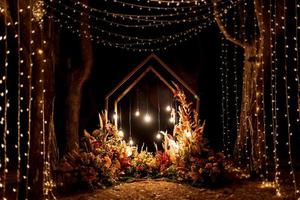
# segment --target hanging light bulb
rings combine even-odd
[[[170,123],[174,124],[175,122],[175,118],[174,117],[170,117],[169,120]]]
[[[163,136],[159,133],[157,133],[156,138],[158,140],[160,140],[162,137]]]
[[[134,142],[130,136],[129,143],[129,144],[131,147],[134,143]]]
[[[172,106],[168,105],[166,107],[166,111],[169,112],[170,112],[172,108],[170,107]]]
[[[148,114],[150,113],[146,113],[146,115],[144,117],[144,121],[147,123],[151,122],[152,119],[150,115]]]
[[[135,115],[137,117],[141,116],[140,115],[140,111],[138,110],[136,110]]]
[[[121,128],[118,132],[119,137],[123,138],[124,137],[124,133]]]
[[[116,112],[113,116],[113,118],[116,122],[118,120],[118,116]]]

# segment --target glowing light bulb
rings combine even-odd
[[[150,115],[147,113],[144,117],[144,121],[147,123],[151,122],[151,120],[152,120]]]
[[[119,129],[118,134],[121,138],[124,137],[124,133],[121,129],[120,131]]]
[[[169,105],[166,107],[166,111],[170,112],[171,110],[171,106]]]
[[[175,118],[173,117],[172,116],[169,120],[169,122],[174,124],[175,122]]]
[[[158,133],[157,132],[156,139],[160,140],[162,137],[160,133]]]
[[[116,122],[118,119],[118,115],[116,113],[113,115],[113,118]]]
[[[42,49],[38,49],[38,54],[41,55],[43,54],[43,50]]]
[[[137,117],[140,116],[140,111],[138,109],[135,113],[136,118]]]
[[[135,143],[134,142],[131,138],[129,141],[130,146],[131,146]]]

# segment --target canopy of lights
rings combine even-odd
[[[294,196],[300,199],[299,178],[295,172],[295,160],[298,153],[296,136],[300,134],[300,94],[299,71],[299,15],[300,2],[296,0],[276,0],[267,2],[260,0],[143,0],[109,0],[88,2],[84,0],[16,0],[12,1],[0,0],[0,146],[0,197],[6,200],[11,193],[17,200],[21,195],[26,199],[36,191],[32,188],[35,183],[34,176],[39,177],[43,180],[42,191],[45,199],[55,198],[52,191],[55,184],[51,174],[51,144],[54,133],[50,125],[53,118],[51,111],[52,102],[49,78],[53,73],[51,69],[55,63],[52,32],[48,28],[54,26],[58,29],[70,33],[79,38],[84,38],[97,45],[137,52],[154,52],[167,50],[193,38],[199,37],[201,32],[213,26],[218,26],[220,30],[221,46],[219,70],[221,95],[223,134],[223,152],[227,159],[235,160],[240,168],[257,172],[263,182],[261,187],[272,187],[276,189],[276,195],[282,196],[282,167],[288,166],[288,180],[293,186]],[[156,117],[138,107],[132,111],[135,117],[143,119],[144,123],[149,124]],[[176,124],[176,107],[166,104],[164,110],[170,113],[169,123]],[[9,172],[14,172],[17,184],[11,186],[8,182]],[[39,165],[43,173],[37,174],[32,169]],[[158,131],[154,137],[160,141],[164,135]],[[123,137],[127,134],[119,128],[119,136]],[[120,116],[116,114],[112,118],[117,122]],[[134,139],[130,137],[129,144],[134,145]],[[34,157],[37,161],[38,165],[31,161]],[[237,76],[242,69],[243,77]],[[243,66],[238,65],[244,59]],[[192,134],[187,132],[187,137]]]

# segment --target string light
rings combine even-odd
[[[221,92],[221,113],[222,123],[222,127],[223,139],[222,137],[223,143],[223,147],[222,151],[227,157],[227,152],[225,152],[227,149],[225,141],[226,130],[225,119],[225,108],[224,104],[225,98],[224,79],[224,72],[223,63],[224,57],[223,59],[224,53],[224,38],[222,34],[221,36],[221,52],[220,56],[221,64],[219,68],[220,68],[220,72]]]
[[[134,47],[138,45],[140,46],[154,44],[154,42],[159,40],[149,39],[144,40],[144,41],[148,40],[148,42],[144,42],[140,43],[139,42],[135,42],[131,44],[121,44],[113,42],[108,42],[102,39],[101,40],[99,39],[104,37],[96,37],[92,35],[86,35],[83,37],[90,38],[92,42],[93,41],[97,41],[98,44],[102,44],[111,47],[115,47],[128,50],[138,51],[142,52],[143,51],[153,51],[166,50],[168,47],[177,45],[177,42],[173,42],[168,38],[163,38],[170,42],[169,44],[165,45],[163,45],[165,47],[161,47],[162,45],[161,43],[159,47],[155,48],[142,48]],[[102,29],[102,33],[106,33],[110,36],[114,36],[121,37],[123,42],[123,39],[128,38],[131,42],[136,40],[141,41],[139,38],[135,37],[122,36],[122,34],[108,33],[107,31],[103,30]],[[66,25],[59,25],[62,27],[70,29],[74,34],[76,33],[81,35],[82,36],[79,30],[77,30],[70,26],[70,22],[62,22]],[[184,32],[178,35],[188,36],[187,35],[187,33],[191,33],[191,35],[187,37],[189,37],[190,38],[195,35],[197,34],[197,32],[193,32],[189,30],[190,31]],[[188,39],[186,38],[182,39],[178,39],[178,38],[179,37],[173,37],[174,39],[177,38],[177,40],[179,40],[180,43],[185,41]],[[76,19],[74,21],[74,17],[72,17],[68,16],[69,19],[73,24]],[[60,19],[54,21],[58,22],[56,23],[61,23]],[[66,15],[61,12],[59,14],[63,16]],[[190,30],[197,30],[198,28],[196,29],[194,28]],[[53,19],[56,16],[52,16]],[[96,27],[92,27],[90,28],[94,28]],[[205,24],[204,29],[206,26]]]
[[[234,45],[233,48],[233,66],[234,84],[234,99],[235,111],[236,129],[236,133],[239,138],[240,134],[239,136],[240,129],[239,114],[239,108],[238,101],[239,103],[238,88],[238,84],[237,65],[237,56],[238,50],[236,45]],[[238,36],[237,29],[238,31],[238,26],[236,21],[237,19],[237,13],[236,8],[234,8],[233,13],[233,17],[232,22],[233,20],[234,26],[233,24],[234,37],[237,37]],[[242,166],[241,151],[242,153],[241,147],[239,144],[237,149],[238,153],[238,162],[239,166]]]
[[[4,121],[3,136],[3,144],[1,144],[1,148],[3,149],[3,163],[2,184],[1,182],[2,193],[3,199],[6,199],[6,186],[7,180],[8,166],[9,158],[7,154],[7,136],[9,133],[8,127],[7,116],[9,105],[7,79],[9,62],[8,64],[8,55],[10,51],[8,48],[8,28],[9,26],[7,17],[6,13],[7,13],[8,6],[6,1],[4,1],[4,11],[2,12],[5,12],[4,17],[4,34],[3,39],[5,40],[4,43],[4,75],[1,80],[2,84],[4,84],[4,90],[3,94],[4,98],[4,112],[3,117]]]
[[[245,135],[244,145],[246,160],[246,165],[249,172],[250,170],[250,156],[249,147],[248,140],[249,142],[249,137],[248,132],[249,134],[249,128],[247,124],[248,123],[246,120],[242,122],[242,128],[244,129]],[[243,13],[243,19],[241,26],[242,30],[242,34],[243,42],[245,43],[249,42],[248,41],[246,33],[246,15],[247,17],[246,9],[248,5],[246,0],[244,0],[243,3],[242,13]],[[246,108],[249,107],[249,103],[246,99],[251,99],[250,98],[248,93],[242,96],[245,98],[243,101],[245,101],[245,105],[243,108],[241,115],[247,116],[248,114]],[[250,80],[248,75],[250,74],[246,73],[246,67],[244,64],[243,73],[245,74],[243,80],[243,91],[246,91],[247,84],[247,80]],[[244,57],[246,57],[245,50],[244,52]]]
[[[188,33],[196,31],[195,30],[195,28],[191,28],[176,34],[166,35],[159,36],[158,38],[143,38],[135,36],[130,36],[112,32],[106,30],[100,27],[96,26],[91,26],[87,25],[91,30],[95,30],[98,35],[102,34],[106,34],[108,36],[112,36],[117,37],[123,39],[127,39],[131,42],[139,41],[140,42],[151,42],[156,43],[161,42],[166,40],[170,40],[176,36],[177,34],[178,36],[177,37],[184,35]],[[58,19],[54,21],[58,22],[56,23],[74,24],[75,22],[79,24],[80,26],[84,26],[85,24],[76,19],[75,17],[62,12],[58,12],[59,16],[48,16],[51,18]],[[203,25],[197,25],[195,26],[198,30],[202,27],[206,27],[209,22],[207,22],[207,18],[202,24]],[[79,30],[77,31],[76,29],[77,34],[81,34]],[[75,25],[73,26],[69,25],[69,26],[73,27],[77,27]],[[93,37],[97,38],[96,36]]]
[[[193,17],[191,17],[180,19],[157,19],[162,17],[160,16],[156,17],[152,15],[150,18],[154,18],[153,19],[149,19],[149,17],[148,17],[144,18],[142,14],[138,17],[130,15],[130,16],[119,14],[121,13],[112,13],[111,16],[112,20],[109,20],[105,17],[98,17],[94,15],[90,14],[88,19],[95,20],[92,24],[96,24],[96,22],[103,22],[107,24],[108,25],[119,27],[134,28],[138,28],[143,27],[141,28],[154,27],[163,27],[172,25],[176,25],[184,23],[185,24],[199,21],[201,19],[206,19],[210,13],[209,13],[205,15],[201,14],[201,11],[206,11],[204,10],[208,8],[203,8],[196,11],[191,12],[194,13],[199,13]],[[77,10],[76,8],[65,5],[60,2],[58,2],[58,9],[57,6],[53,5],[53,9],[57,12],[63,12],[59,10],[59,8],[63,8],[65,14],[68,10],[69,11],[73,14],[83,15],[81,10]],[[111,21],[117,17],[120,17],[124,22],[120,23],[120,22]],[[134,21],[138,24],[126,23],[133,21]],[[145,24],[139,24],[143,22],[145,22]],[[225,1],[227,2],[225,3],[229,2],[231,1]],[[224,2],[221,3],[225,4]],[[190,16],[192,15],[187,15]]]
[[[20,179],[21,161],[21,149],[20,145],[21,125],[21,112],[20,114],[21,106],[21,100],[20,102],[21,96],[21,83],[20,79],[21,79],[20,75],[21,71],[21,32],[20,34],[21,29],[20,24],[21,24],[20,17],[21,8],[20,7],[20,0],[17,0],[17,23],[18,21],[17,29],[17,33],[18,37],[17,38],[17,51],[18,67],[17,71],[18,75],[17,79],[18,83],[17,100],[18,109],[17,114],[17,148],[17,189],[13,189],[14,191],[12,192],[16,192],[16,197],[19,198],[19,189]]]
[[[271,134],[273,135],[273,153],[274,157],[275,173],[276,195],[281,197],[281,189],[279,179],[280,172],[279,169],[279,159],[277,153],[277,147],[279,143],[277,139],[278,135],[277,128],[278,130],[277,115],[277,110],[278,112],[277,103],[277,74],[276,72],[278,71],[277,64],[277,42],[276,38],[277,33],[276,32],[278,24],[276,19],[277,15],[277,11],[276,0],[273,5],[271,1],[270,4],[270,20],[271,34],[270,41],[271,63],[271,90],[272,112],[272,125],[271,123],[272,130]]]
[[[263,42],[263,32],[260,36],[259,33],[259,28],[263,28],[263,20],[259,20],[255,14],[253,17],[253,28],[254,42],[256,47],[259,47],[255,56],[255,63],[253,72],[256,78],[255,81],[255,113],[254,115],[256,119],[256,131],[257,135],[255,136],[257,141],[256,144],[255,160],[256,164],[256,170],[259,174],[261,178],[264,178],[263,165],[265,162],[265,156],[264,151],[265,153],[264,147],[265,149],[264,136],[264,127],[263,120],[264,122],[263,116],[264,118],[263,109],[263,104],[262,100],[263,92],[262,88],[263,82],[263,77],[262,75],[263,73],[261,69],[263,68],[263,56],[262,49],[264,45],[262,42]],[[255,1],[254,4],[254,12],[257,13],[259,12],[258,4],[257,6]]]
[[[157,10],[162,11],[167,10],[176,11],[180,9],[177,7],[170,7],[168,4],[168,7],[150,6],[138,4],[130,3],[117,0],[114,0],[113,3],[116,3],[124,7],[126,6],[131,8],[135,8],[139,10],[144,10],[153,11]],[[182,7],[181,5],[180,10],[182,11],[191,10],[193,8],[198,7],[198,5],[193,5],[195,4],[188,6],[186,6]],[[92,11],[98,10],[94,8],[89,8],[89,6],[83,2],[77,1],[76,3],[84,8],[88,8]],[[108,0],[104,0],[104,2],[108,2]]]
[[[295,55],[293,60],[295,61],[293,72],[294,70],[295,76],[295,80],[297,87],[298,85],[297,92],[297,110],[298,114],[296,118],[296,124],[299,128],[300,122],[300,89],[299,70],[299,49],[298,51],[299,46],[298,41],[299,43],[298,36],[298,29],[299,31],[298,22],[298,9],[300,8],[300,4],[299,1],[295,1],[294,8],[295,6],[295,18],[294,16],[295,22],[295,35],[293,39],[295,42],[295,46],[294,51],[295,51],[294,55]],[[298,200],[300,200],[300,191],[298,188],[297,184],[297,180],[295,180],[294,184],[294,188],[296,186],[295,190],[296,194],[296,198],[298,198]]]
[[[228,63],[228,51],[229,45],[227,41],[225,39],[224,41],[224,60],[222,61],[223,63],[224,69],[223,67],[225,77],[224,81],[225,93],[225,108],[226,116],[225,120],[226,126],[225,124],[226,132],[225,134],[226,138],[226,146],[227,156],[230,160],[231,156],[231,149],[230,132],[229,123],[230,119],[229,102],[229,89],[228,76],[229,72]],[[225,28],[227,23],[227,18],[225,18]]]
[[[265,172],[264,179],[263,183],[269,183],[269,164],[268,151],[269,147],[267,143],[266,124],[266,113],[265,94],[265,78],[264,80],[265,72],[265,63],[263,59],[262,59],[261,68],[261,94],[261,101],[262,109],[261,107],[263,119],[263,129],[262,133],[263,135],[262,142],[264,146],[263,153],[264,162],[265,166]],[[266,26],[265,25],[263,19],[260,23],[261,23],[261,27],[260,29],[261,33],[259,39],[260,44],[261,42],[261,53],[260,58],[264,58],[265,46],[265,40],[268,39],[264,37],[265,31],[267,31],[263,28],[261,28]],[[256,8],[257,5],[254,3],[256,12],[258,12],[258,16],[260,16],[263,14],[261,13],[264,9],[264,7],[261,3],[261,7],[258,11]]]
[[[287,33],[287,4],[286,0],[283,1],[284,12],[282,17],[283,23],[282,30],[283,28],[284,34],[284,69],[285,73],[283,79],[284,79],[285,87],[285,92],[286,110],[285,115],[287,123],[287,127],[288,141],[287,143],[288,147],[288,156],[289,160],[288,163],[290,166],[290,176],[292,176],[292,182],[294,187],[295,195],[297,195],[297,186],[295,174],[291,149],[291,138],[292,136],[290,118],[290,96],[289,94],[290,86],[288,83],[288,68],[287,66],[288,52],[287,52],[289,47],[287,42],[288,38]]]
[[[32,20],[33,22],[32,13],[32,0],[29,0],[28,4],[29,18],[30,19],[29,24],[29,30],[28,34],[29,36],[29,46],[28,44],[29,52],[29,56],[28,54],[29,59],[28,76],[27,75],[28,83],[28,110],[27,108],[28,116],[28,124],[27,139],[26,166],[26,173],[24,177],[25,179],[25,199],[28,199],[29,191],[28,191],[30,187],[29,185],[29,181],[28,176],[29,178],[30,160],[30,156],[31,136],[31,119],[32,99],[32,70],[33,64],[32,59],[33,51],[32,44],[33,46],[32,33]]]

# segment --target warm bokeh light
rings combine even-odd
[[[150,123],[152,119],[150,115],[149,114],[148,112],[144,117],[144,121],[147,123]]]
[[[160,140],[162,137],[160,133],[158,133],[157,132],[156,139]]]
[[[167,106],[166,107],[166,111],[170,112],[171,110],[171,106],[169,105]]]
[[[131,138],[129,141],[129,145],[133,146],[132,145],[134,144],[134,142]]]
[[[140,111],[138,109],[135,113],[136,118],[137,117],[140,116]]]
[[[175,118],[173,117],[172,116],[169,120],[170,123],[175,124]]]
[[[113,118],[116,122],[118,119],[118,115],[116,113],[113,115]]]
[[[123,138],[124,136],[124,132],[121,130],[119,130],[118,133],[119,136]]]
[[[43,50],[42,49],[38,49],[38,54],[42,55],[43,54]]]

